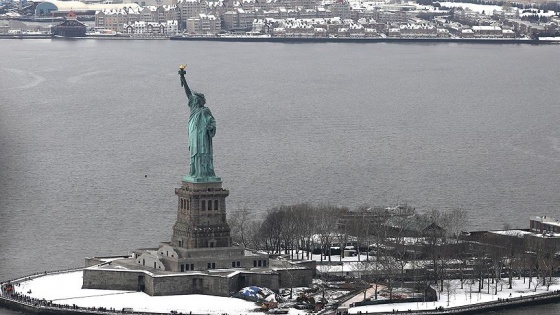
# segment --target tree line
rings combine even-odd
[[[513,276],[524,277],[531,289],[541,285],[549,285],[554,281],[553,276],[559,265],[559,259],[555,255],[557,248],[546,248],[522,238],[508,238],[504,241],[491,240],[486,232],[474,236],[464,231],[468,225],[468,213],[462,209],[452,209],[447,211],[433,210],[421,213],[408,206],[386,207],[375,207],[364,205],[352,210],[346,207],[321,204],[317,205],[303,203],[275,207],[258,216],[246,208],[230,212],[229,221],[233,241],[249,248],[265,251],[272,255],[284,255],[292,259],[310,259],[316,253],[315,259],[324,264],[343,259],[347,252],[357,257],[352,271],[364,281],[385,284],[389,290],[408,281],[414,282],[417,287],[425,287],[429,284],[437,284],[440,292],[453,290],[451,279],[460,279],[460,285],[476,286],[477,291],[492,290],[494,294],[505,285],[511,288]]]

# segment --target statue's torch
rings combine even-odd
[[[186,64],[184,65],[180,65],[179,68],[178,74],[180,75],[181,79],[181,86],[185,85],[184,84],[185,79],[184,76],[186,74],[185,67],[186,69]]]
[[[184,65],[180,65],[179,68],[179,72],[177,72],[181,75],[182,75],[186,74],[185,70],[186,66],[186,64]]]

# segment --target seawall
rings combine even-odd
[[[465,306],[454,308],[446,309],[438,311],[434,310],[429,313],[421,312],[421,314],[458,314],[465,315],[478,314],[522,307],[527,306],[532,306],[550,303],[560,302],[560,292],[556,291],[533,296],[522,297],[518,298],[512,298],[496,301],[478,304],[470,306]]]
[[[560,302],[560,291],[534,296],[486,303],[476,305],[445,309],[437,309],[429,311],[413,311],[405,314],[420,314],[424,315],[447,314],[456,314],[465,315],[478,314],[508,309],[552,303]],[[23,301],[19,301],[0,296],[0,307],[19,312],[36,315],[63,315],[82,314],[86,315],[113,314],[133,314],[160,315],[160,313],[134,312],[127,310],[115,310],[76,308],[71,306],[63,307],[56,307],[40,305]],[[368,314],[392,314],[391,312],[377,313]]]
[[[172,36],[170,40],[203,41],[241,42],[265,42],[288,43],[431,43],[460,43],[483,44],[530,44],[534,45],[539,44],[559,44],[560,42],[554,41],[546,41],[535,39],[524,39],[484,38],[394,38],[390,37],[380,38],[376,37],[372,38],[354,37],[245,37],[241,36],[237,37],[226,37],[210,36],[206,37]]]

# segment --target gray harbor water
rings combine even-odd
[[[227,209],[247,207],[258,214],[273,206],[298,202],[327,203],[345,206],[411,204],[419,210],[463,208],[470,214],[466,230],[499,229],[505,224],[526,229],[530,215],[560,216],[560,88],[560,51],[558,46],[450,44],[309,44],[74,40],[2,40],[0,48],[0,281],[40,271],[82,266],[84,256],[126,253],[135,248],[154,246],[169,239],[176,214],[174,190],[187,172],[188,157],[186,131],[188,108],[177,74],[178,64],[187,63],[187,77],[192,88],[204,94],[218,124],[214,140],[215,170],[231,193]],[[558,304],[532,308],[542,314],[558,314]],[[524,314],[521,309],[503,314]]]

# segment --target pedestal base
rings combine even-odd
[[[184,181],[182,182],[201,183],[205,183],[220,182],[222,181],[220,177],[201,177],[203,178],[188,176],[183,176],[182,180]]]

